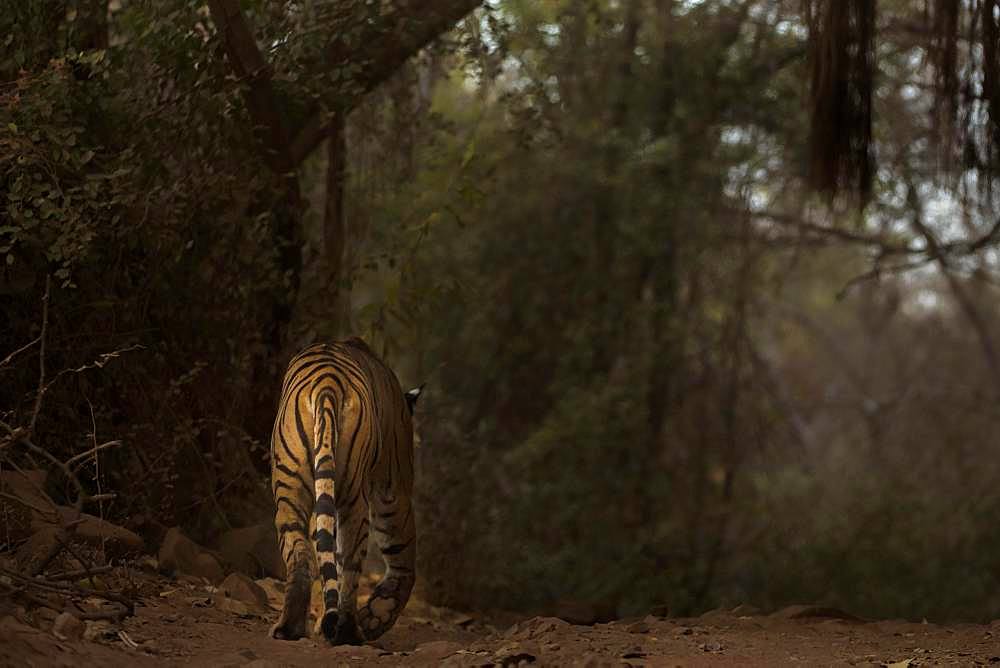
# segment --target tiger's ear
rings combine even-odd
[[[417,400],[425,387],[426,383],[422,383],[419,387],[407,391],[404,395],[410,412],[413,413]]]

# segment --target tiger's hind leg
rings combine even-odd
[[[358,632],[356,602],[362,562],[367,548],[369,524],[364,499],[359,494],[351,504],[344,503],[340,490],[349,486],[345,483],[338,485],[336,521],[338,588],[338,606],[336,615],[324,617],[323,633],[333,645],[361,645],[365,640]]]
[[[307,636],[307,619],[312,589],[311,558],[307,534],[309,524],[308,520],[313,504],[312,492],[306,480],[299,474],[282,465],[275,467],[273,474],[273,487],[276,504],[275,524],[278,535],[279,546],[286,568],[286,590],[283,608],[277,623],[270,629],[270,636],[277,639],[294,640]]]
[[[387,569],[366,605],[359,613],[359,626],[366,639],[370,641],[382,635],[393,626],[408,601],[414,585],[416,552],[415,525],[410,495],[396,497],[389,494],[375,494],[372,505],[372,527],[376,544],[382,553]]]

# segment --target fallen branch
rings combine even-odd
[[[9,493],[0,492],[0,499],[5,499],[26,507],[42,515],[46,514],[48,511],[44,510],[33,504],[28,500]]]
[[[6,590],[2,593],[8,596],[17,596],[24,599],[38,607],[42,607],[61,612],[65,607],[65,602],[56,603],[35,595],[28,591],[23,587],[16,587],[2,583],[0,583]]]
[[[125,609],[118,610],[98,611],[86,611],[73,614],[81,620],[90,621],[105,620],[118,621],[134,614]]]
[[[8,429],[12,442],[18,443],[30,452],[43,458],[60,470],[73,486],[77,494],[74,504],[74,508],[77,512],[81,512],[83,503],[90,498],[78,479],[67,465],[49,452],[33,443],[28,433],[17,433],[5,424],[0,423],[0,425]]]
[[[0,583],[6,590],[2,594],[13,597],[18,597],[37,607],[43,607],[58,612],[66,612],[67,604],[66,600],[52,601],[32,593],[26,589],[27,585],[17,587]],[[123,606],[119,609],[98,611],[85,610],[78,605],[73,613],[78,619],[91,621],[100,620],[107,620],[118,621],[134,613],[134,608],[130,608],[115,600],[114,604]]]
[[[69,540],[65,539],[69,536],[67,531],[63,531],[56,535],[57,542],[60,543],[62,548],[69,552],[71,556],[75,558],[82,568],[91,585],[95,587],[97,586],[94,580],[95,571],[93,566],[89,566],[86,560],[84,560],[74,548]]]
[[[34,588],[38,590],[65,596],[92,597],[99,598],[122,605],[127,612],[126,616],[134,615],[135,602],[126,596],[114,592],[91,589],[62,581],[52,582],[39,578],[30,578],[8,568],[0,567],[0,572],[24,586]]]
[[[72,580],[104,573],[109,572],[113,570],[113,566],[108,565],[98,566],[87,569],[87,568],[50,574],[46,577],[51,581]]]

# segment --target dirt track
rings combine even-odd
[[[409,666],[497,666],[522,665],[557,666],[814,666],[843,665],[908,667],[942,665],[1000,665],[1000,624],[948,626],[902,622],[869,622],[825,616],[833,612],[800,607],[764,617],[746,609],[711,613],[694,619],[663,619],[652,617],[589,626],[575,626],[554,618],[528,618],[505,628],[413,600],[397,626],[373,646],[330,648],[323,640],[277,641],[267,638],[268,623],[276,614],[242,615],[216,608],[203,586],[150,577],[143,585],[143,606],[118,629],[111,629],[101,641],[60,641],[49,632],[24,624],[9,615],[0,619],[0,666],[137,666],[182,665],[230,667],[394,665]]]

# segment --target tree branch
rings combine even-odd
[[[927,249],[898,242],[884,236],[866,234],[845,229],[841,227],[821,225],[798,217],[778,212],[763,211],[750,213],[754,220],[761,220],[787,228],[795,229],[806,235],[833,239],[841,242],[871,247],[878,250],[880,256],[899,255],[918,255],[926,253]],[[737,210],[728,210],[732,214],[743,215]]]
[[[40,335],[33,340],[14,351],[1,361],[0,362],[0,369],[5,367],[16,357],[29,349],[35,345],[41,342],[42,339]]]
[[[254,132],[263,147],[265,160],[272,171],[281,174],[289,171],[297,165],[289,158],[290,133],[280,112],[271,79],[272,71],[259,49],[252,30],[241,12],[239,0],[208,0],[212,18],[222,38],[234,73],[247,86],[244,92],[244,98],[254,126]]]
[[[338,334],[345,334],[350,330],[349,315],[349,308],[345,308],[345,291],[341,283],[346,276],[345,265],[345,254],[347,243],[347,231],[344,202],[347,146],[346,141],[346,128],[343,115],[338,115],[331,125],[328,141],[327,156],[326,206],[324,212],[323,232],[324,238],[324,253],[332,289],[328,297],[331,301]]]
[[[956,301],[975,332],[997,393],[1000,395],[1000,357],[988,324],[977,305],[966,291],[964,286],[952,270],[952,267],[936,236],[923,220],[923,204],[913,183],[907,177],[907,199],[912,211],[911,226],[926,240],[930,253],[930,257],[934,260],[946,281]],[[993,236],[992,229],[984,239]]]
[[[367,21],[358,16],[345,17],[343,27],[351,26],[351,30],[342,30],[329,49],[324,70],[346,69],[349,65],[358,68],[356,75],[352,70],[351,83],[363,94],[369,92],[387,80],[410,58],[480,5],[483,0],[396,0],[387,7],[378,21]],[[293,141],[290,153],[295,165],[307,156],[328,136],[330,122],[328,112],[315,106]],[[355,98],[340,101],[339,111],[346,114],[360,99],[360,95]]]
[[[397,0],[382,4],[381,14],[372,21],[371,6],[363,3],[346,3],[332,30],[337,34],[325,54],[325,61],[316,65],[316,70],[341,70],[346,89],[359,92],[335,103],[336,112],[345,113],[355,106],[362,96],[384,82],[411,57],[481,4],[482,0]],[[239,0],[208,0],[211,16],[222,38],[234,73],[246,86],[244,98],[269,167],[278,174],[295,169],[328,135],[332,119],[326,105],[314,105],[300,128],[294,133],[280,112],[272,80],[272,70],[260,51],[251,28],[241,11]]]
[[[362,72],[356,80],[366,91],[370,91],[385,81],[411,57],[443,33],[450,29],[460,20],[481,4],[483,0],[398,0],[387,10],[386,15],[390,22],[390,29],[386,30],[383,26],[373,26],[360,37],[360,44],[372,44],[370,53],[359,55],[349,51],[345,52],[335,47],[331,52],[331,66],[341,65],[357,60],[361,60]]]
[[[51,282],[51,275],[46,275],[45,291],[43,297],[43,308],[41,330],[39,336],[40,345],[39,356],[39,373],[38,388],[35,399],[34,406],[28,429],[30,435],[34,434],[44,395],[49,386],[45,383],[46,371],[45,361],[46,347],[46,337],[47,333]]]

